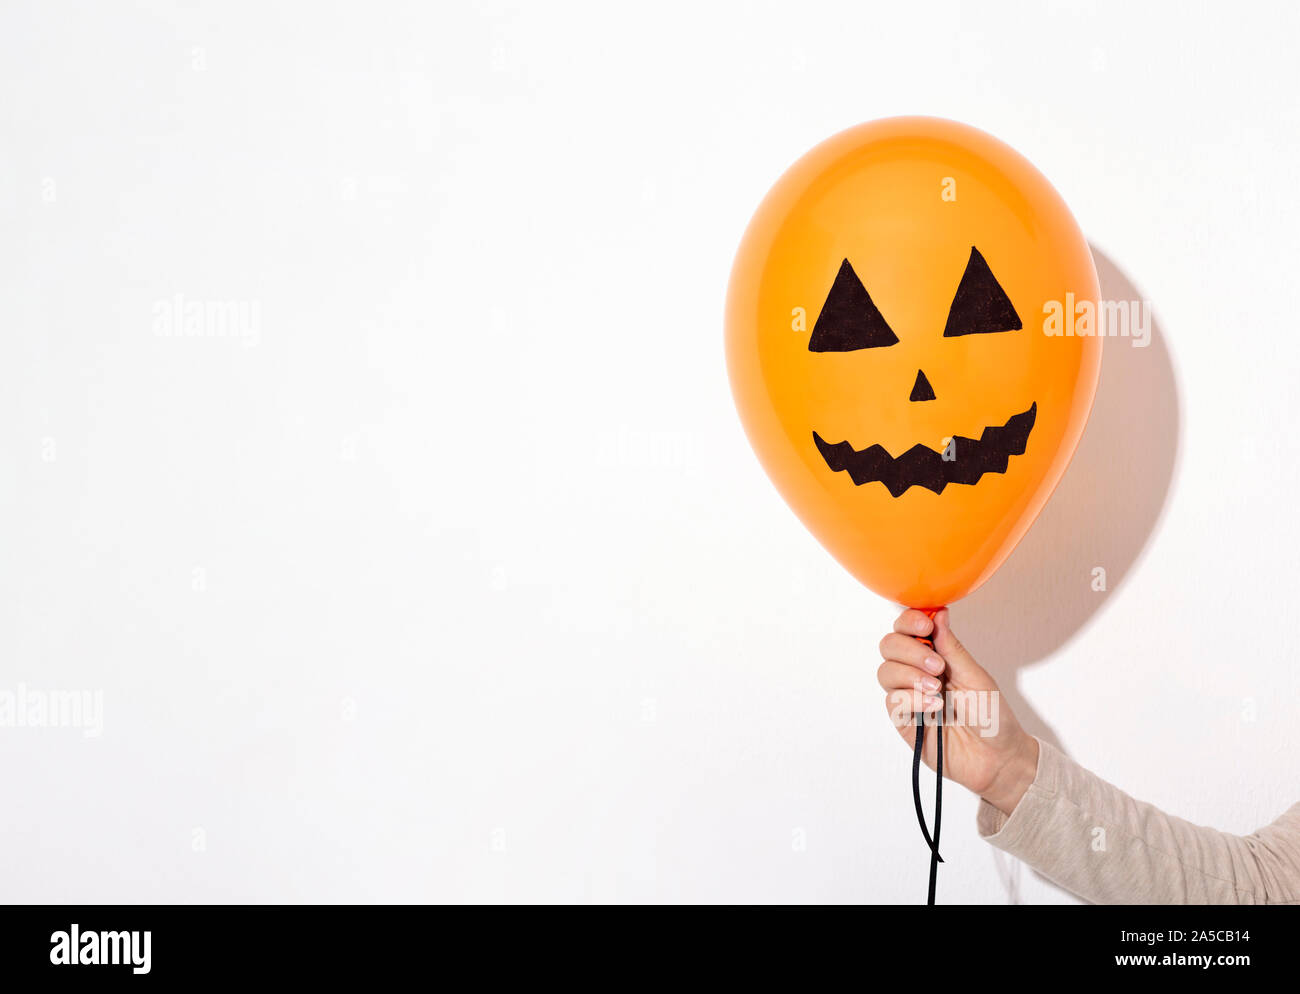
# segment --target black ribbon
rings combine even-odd
[[[936,889],[938,863],[944,862],[938,850],[941,826],[943,769],[943,707],[935,715],[934,725],[936,729],[936,775],[934,821],[934,834],[932,839],[925,820],[920,793],[920,771],[925,734],[924,711],[915,712],[915,736],[912,775],[912,782],[915,810],[925,842],[931,853],[928,889],[927,905],[934,905]],[[931,639],[919,639],[925,643],[933,646]]]

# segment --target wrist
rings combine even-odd
[[[1040,746],[1034,737],[1022,731],[1016,746],[998,772],[989,788],[981,796],[1005,815],[1010,816],[1027,790],[1036,778]]]

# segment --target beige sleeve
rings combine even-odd
[[[1135,799],[1085,769],[1041,739],[1036,778],[1009,818],[984,800],[980,802],[977,825],[982,838],[1019,859],[1055,883],[1091,902],[1122,904],[1300,904],[1300,804],[1295,805],[1273,823],[1248,836],[1238,836],[1191,824]]]

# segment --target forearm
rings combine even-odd
[[[1020,859],[1057,884],[1095,903],[1171,904],[1192,903],[1300,903],[1300,805],[1295,806],[1273,824],[1245,838],[1192,824],[1135,799],[1077,764],[1040,739],[1036,776],[1008,817],[987,801],[980,803],[979,832],[988,842]]]

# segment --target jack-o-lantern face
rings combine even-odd
[[[1096,277],[1088,247],[1063,202],[1043,177],[1014,151],[975,129],[936,119],[902,118],[864,125],[824,142],[788,171],[759,208],[738,251],[727,303],[728,362],[737,404],[752,444],[781,493],[824,545],[861,580],[881,594],[915,607],[940,606],[970,592],[1000,564],[1026,530],[1064,471],[1086,420],[1098,375],[1101,339],[1045,333],[1044,314],[1098,298]]]
[[[831,444],[814,431],[813,438],[829,469],[846,472],[857,486],[878,481],[896,498],[913,486],[922,486],[940,494],[949,483],[974,484],[987,472],[1005,472],[1011,456],[1023,454],[1038,413],[1034,402],[1025,410],[1010,416],[1004,424],[986,426],[980,438],[953,437],[941,452],[920,442],[895,458],[880,443],[857,449],[847,441]],[[816,322],[807,348],[813,352],[845,352],[896,345],[898,340],[845,258]],[[976,247],[972,247],[966,268],[953,298],[942,337],[1015,331],[1023,329],[1019,315]],[[918,369],[908,399],[911,403],[937,400],[934,389],[922,369]]]

